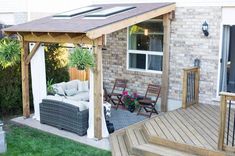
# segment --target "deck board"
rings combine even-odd
[[[204,141],[208,142],[205,144],[207,144],[213,148],[216,147],[217,144],[214,138],[212,138],[216,136],[212,136],[211,138],[211,134],[212,134],[208,128],[203,126],[205,125],[201,122],[199,122],[195,121],[195,118],[190,114],[186,113],[186,116],[183,117],[187,117],[190,121],[192,124],[192,125],[199,134],[201,134],[201,136],[207,140]],[[181,111],[180,113],[179,111],[180,115],[182,115]],[[205,128],[202,128],[203,127]]]
[[[204,142],[202,137],[199,133],[198,135],[197,131],[191,126],[192,125],[188,123],[190,122],[185,122],[185,118],[182,118],[179,113],[178,111],[174,111],[175,116],[178,118],[179,118],[179,119],[183,125],[184,129],[185,127],[184,131],[187,132],[187,135],[190,136],[190,137],[196,146],[204,147],[203,141]]]
[[[217,150],[218,135],[219,125],[219,106],[205,105],[200,104],[198,105],[194,105],[186,109],[178,109],[174,111],[168,112],[162,115],[156,117],[148,121],[144,124],[149,126],[145,127],[155,136],[172,141],[189,145],[210,150]],[[232,129],[230,126],[229,143],[233,142],[232,141]],[[230,123],[233,123],[234,111],[233,109],[231,114],[232,114]]]
[[[175,141],[176,141],[175,137],[172,135],[170,131],[166,125],[166,124],[163,120],[162,122],[162,117],[164,116],[160,116],[157,121],[156,119],[155,121],[163,131],[165,135],[166,135],[168,139]]]
[[[118,131],[111,135],[110,140],[112,144],[113,151],[112,152],[113,156],[133,156],[132,154],[140,156],[145,155],[161,155],[172,156],[191,155],[214,156],[225,156],[229,155],[228,152],[219,151],[217,147],[218,139],[219,124],[219,120],[220,110],[218,106],[208,105],[204,105],[200,104],[191,106],[186,109],[179,109],[162,114],[128,127],[122,131]],[[232,125],[229,130],[229,144],[231,148],[232,136]],[[231,114],[230,121],[231,125],[234,121],[234,116],[235,110],[233,109]],[[227,136],[225,136],[225,144],[226,140]],[[227,125],[226,127],[226,133],[227,131]]]

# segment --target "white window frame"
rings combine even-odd
[[[148,55],[163,56],[163,50],[162,52],[160,51],[152,51],[136,50],[129,50],[129,28],[131,27],[127,27],[127,61],[126,63],[127,67],[126,65],[127,70],[131,71],[135,71],[144,72],[153,73],[162,74],[162,71],[153,70],[149,70],[148,67]],[[129,65],[129,55],[131,54],[145,54],[146,56],[146,60],[145,69],[130,68]],[[152,21],[163,22],[163,20],[161,19],[151,19]],[[164,36],[164,32],[160,33],[156,33]],[[163,64],[162,65],[163,67]]]

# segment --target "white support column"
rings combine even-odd
[[[90,103],[89,104],[89,127],[87,131],[87,137],[90,138],[95,138],[95,131],[94,127],[95,128],[94,124],[95,124],[94,120],[95,106],[96,102],[95,104],[94,91],[94,71],[92,70],[90,70],[89,81],[90,86],[89,99]],[[108,137],[109,135],[107,128],[105,119],[104,114],[104,109],[102,106],[102,122],[101,120],[102,126],[102,138]],[[101,77],[102,82],[100,83],[103,83],[103,73],[100,74],[102,74]],[[103,100],[103,96],[102,97],[102,102]],[[103,84],[100,85],[103,86]],[[103,91],[102,94],[103,95]]]
[[[90,70],[89,79],[89,102],[90,100],[89,105],[89,126],[87,132],[87,137],[90,138],[94,138],[94,88],[93,90],[94,86],[94,77],[93,72],[94,71]]]
[[[37,51],[33,57],[30,62],[31,71],[32,89],[33,95],[34,113],[34,117],[35,119],[40,121],[39,103],[41,102],[43,98],[45,98],[47,94],[46,77],[45,60],[44,47],[42,46],[40,46]],[[35,44],[30,43],[30,50],[31,52]]]

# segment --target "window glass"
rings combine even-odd
[[[129,60],[128,64],[130,69],[139,69],[147,71],[162,71],[163,55],[163,24],[161,20],[151,19],[153,20],[146,21],[129,27],[128,36],[129,41],[128,46],[128,52]]]
[[[148,70],[151,70],[162,71],[162,64],[163,56],[157,55],[148,55]]]
[[[135,54],[131,53],[129,56],[129,68],[140,69],[145,69],[146,67],[146,55],[144,54]]]
[[[146,21],[148,22],[143,22],[129,27],[129,50],[136,50],[155,51],[163,51],[163,27],[162,22],[156,21]]]

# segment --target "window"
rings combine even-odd
[[[105,17],[113,15],[119,13],[129,10],[136,8],[132,6],[118,6],[116,7],[115,7],[107,9],[97,12],[86,15],[85,17]]]
[[[56,15],[52,16],[55,17],[72,17],[83,14],[89,12],[94,11],[102,8],[100,7],[94,7],[90,6],[92,7],[86,7],[80,8],[73,10],[68,11],[66,12],[60,13]]]
[[[162,70],[163,54],[163,24],[161,19],[152,19],[147,21],[128,27],[128,53],[127,57],[128,63],[128,69],[133,70],[150,71],[157,72],[161,72]]]
[[[235,25],[232,26],[224,25],[223,28],[222,50],[220,66],[220,86],[219,91],[231,92],[235,93],[235,43]]]

